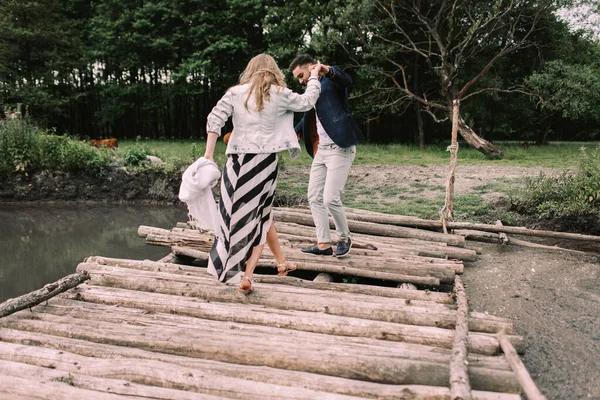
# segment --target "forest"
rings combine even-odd
[[[493,159],[504,155],[494,142],[507,141],[542,144],[552,141],[591,141],[600,139],[600,43],[586,29],[575,29],[558,16],[558,9],[579,6],[583,1],[371,0],[35,0],[0,0],[0,119],[17,110],[41,126],[84,139],[115,138],[204,138],[206,116],[226,89],[236,83],[249,58],[263,51],[274,56],[293,90],[303,91],[286,68],[298,52],[308,52],[324,63],[344,67],[353,78],[350,109],[371,143],[414,143],[418,145],[448,141],[453,100],[461,101],[459,132],[464,141]],[[593,11],[598,12],[598,2],[591,2]]]

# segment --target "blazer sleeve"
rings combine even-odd
[[[351,77],[344,71],[338,67],[336,66],[332,66],[330,67],[333,71],[333,76],[329,78],[327,79],[329,79],[338,85],[342,87],[349,87],[353,82]]]
[[[289,110],[297,112],[306,112],[314,107],[319,97],[320,93],[321,85],[318,79],[310,79],[308,82],[305,92],[302,94],[295,93],[288,89],[284,89],[283,96],[284,107]]]
[[[220,137],[222,128],[226,122],[233,113],[233,93],[229,89],[217,103],[208,116],[207,119],[206,131],[217,133]]]
[[[301,134],[299,133],[303,132],[304,122],[305,116],[303,116],[301,120],[299,122],[295,127],[294,129],[297,134]]]

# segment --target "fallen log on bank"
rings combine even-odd
[[[72,274],[60,279],[56,282],[45,285],[43,288],[13,299],[9,299],[0,304],[0,318],[7,316],[21,310],[33,307],[45,301],[90,279],[90,276],[87,271],[83,270],[77,273]]]
[[[477,230],[496,233],[503,233],[530,236],[535,236],[548,238],[565,239],[580,241],[600,242],[600,236],[580,234],[575,233],[538,230],[521,227],[503,226],[465,222],[449,221],[447,223],[448,229],[462,229]],[[427,220],[414,217],[394,215],[390,214],[376,213],[362,210],[359,214],[356,209],[350,209],[355,212],[347,212],[347,218],[351,218],[359,221],[383,224],[391,224],[400,226],[430,229],[442,229],[442,222],[438,220]]]
[[[464,236],[466,239],[471,240],[492,243],[503,243],[501,238],[496,233],[472,230],[463,230],[461,229],[453,231],[458,235]],[[506,242],[507,245],[515,245],[546,250],[559,251],[577,254],[587,254],[586,252],[577,250],[569,249],[557,246],[544,245],[514,238],[515,237],[509,237]]]

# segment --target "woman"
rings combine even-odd
[[[238,290],[246,294],[253,290],[252,281],[253,273],[267,241],[276,259],[279,275],[285,275],[297,266],[286,262],[279,244],[271,213],[277,174],[278,151],[288,150],[293,159],[299,155],[300,147],[293,126],[293,113],[307,111],[314,107],[320,93],[319,72],[322,66],[318,63],[313,69],[304,94],[297,94],[286,88],[283,74],[272,57],[266,54],[261,54],[251,59],[240,78],[239,84],[229,89],[213,109],[207,119],[207,145],[204,157],[213,161],[215,144],[226,121],[233,115],[233,129],[227,145],[227,161],[223,172],[219,210],[221,226],[221,238],[216,240],[210,253],[208,270],[224,282],[227,271],[235,267],[239,271],[245,268],[244,276]]]

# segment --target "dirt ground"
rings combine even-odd
[[[525,338],[528,348],[522,359],[540,389],[549,399],[560,400],[600,399],[600,247],[599,243],[588,244],[520,236],[519,239],[587,251],[586,255],[509,245],[469,242],[481,249],[480,260],[466,264],[464,278],[470,309],[512,319],[517,333]],[[385,183],[392,183],[401,187],[420,181],[427,187],[444,186],[447,178],[447,166],[402,166],[396,167],[354,166],[349,180],[357,180],[360,185],[376,186]],[[476,187],[508,179],[537,175],[541,172],[554,175],[558,170],[540,168],[457,166],[455,188],[457,194],[468,194]],[[486,194],[491,202],[501,203],[505,194],[492,192]]]

